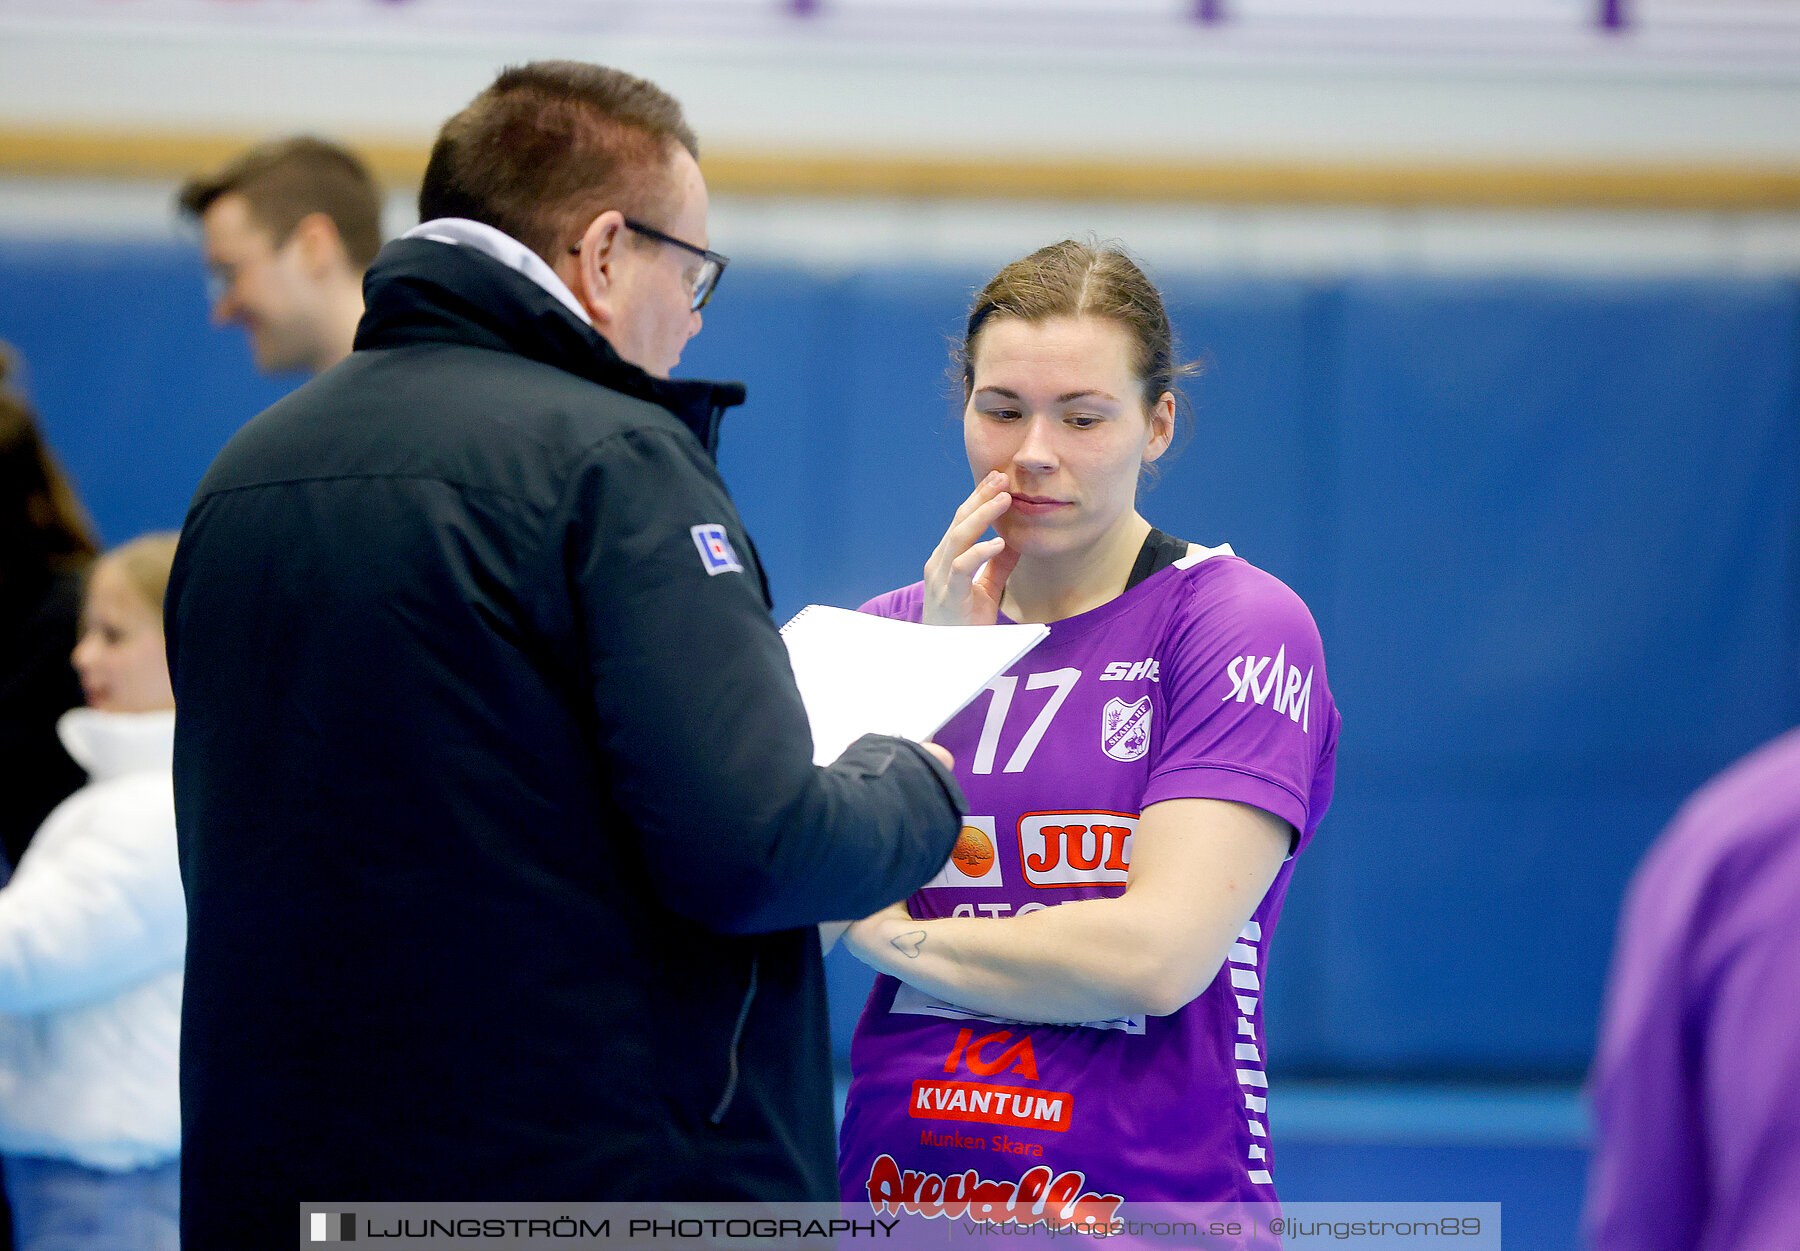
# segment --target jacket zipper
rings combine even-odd
[[[759,957],[753,954],[748,984],[730,1040],[728,1054],[728,1080],[722,1096],[708,1119],[715,1125],[720,1124],[734,1098],[739,1079],[739,1066],[738,1049],[758,987]]]

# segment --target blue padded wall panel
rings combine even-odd
[[[1800,325],[1794,288],[1775,282],[1489,283],[1370,280],[1346,284],[1335,399],[1339,449],[1333,610],[1325,624],[1335,692],[1346,719],[1337,804],[1295,897],[1331,941],[1306,1018],[1290,1033],[1270,1025],[1276,1063],[1353,1070],[1578,1071],[1588,1053],[1618,898],[1636,856],[1686,793],[1733,758],[1796,721],[1796,501],[1800,499],[1793,350]]]
[[[1503,795],[1352,787],[1327,818],[1335,838],[1295,876],[1309,888],[1305,901],[1295,900],[1272,946],[1268,1028],[1271,1062],[1278,1071],[1478,1077],[1575,1077],[1587,1067],[1622,883],[1650,838],[1680,800],[1674,790],[1626,793],[1572,789],[1564,793]],[[1318,942],[1302,963],[1302,986],[1283,986],[1296,966],[1288,920]]]
[[[1201,373],[1184,384],[1192,426],[1140,498],[1141,511],[1155,524],[1182,537],[1211,545],[1229,541],[1237,553],[1285,581],[1318,613],[1329,570],[1325,524],[1332,486],[1331,431],[1325,426],[1317,393],[1322,362],[1329,360],[1334,327],[1332,295],[1300,282],[1275,279],[1206,280],[1189,278],[1167,284],[1167,304],[1184,359],[1198,363]]]
[[[53,447],[80,491],[107,543],[117,543],[148,529],[178,528],[198,479],[220,447],[243,422],[295,386],[300,378],[264,379],[255,374],[242,333],[208,327],[202,268],[195,247],[172,244],[0,243],[0,339],[13,345],[27,365],[24,382]]]
[[[1794,704],[1765,679],[1792,654],[1790,569],[1770,557],[1791,546],[1794,520],[1795,293],[1780,283],[1479,284],[1409,282],[1352,283],[1347,296],[1340,396],[1342,452],[1338,559],[1348,630],[1335,651],[1351,700],[1374,678],[1383,712],[1356,736],[1362,750],[1454,760],[1469,756],[1671,754],[1701,776],[1787,724]],[[1705,647],[1687,663],[1670,663],[1688,649]]]

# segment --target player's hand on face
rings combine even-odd
[[[1007,579],[1020,557],[1000,536],[980,542],[980,536],[1005,513],[1013,501],[1005,489],[1005,475],[997,470],[986,475],[958,509],[949,528],[925,565],[923,622],[935,625],[987,625],[996,624]]]

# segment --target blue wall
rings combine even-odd
[[[1632,865],[1683,795],[1738,754],[1800,720],[1800,287],[1767,280],[1602,281],[1361,278],[1332,282],[1181,278],[1166,284],[1179,332],[1208,369],[1193,387],[1196,432],[1143,504],[1154,523],[1192,540],[1224,542],[1289,582],[1315,609],[1345,721],[1336,805],[1297,875],[1278,939],[1269,996],[1271,1062],[1278,1070],[1347,1074],[1571,1075],[1586,1065],[1619,896]],[[733,267],[683,372],[746,379],[753,401],[728,421],[721,463],[771,572],[780,617],[811,601],[851,604],[913,578],[966,486],[945,349],[978,273],[876,271],[837,278],[744,264]],[[293,384],[256,378],[240,336],[205,327],[198,260],[180,247],[0,244],[0,334],[27,357],[32,395],[109,541],[178,522],[189,491],[217,447],[244,418]],[[841,1018],[853,1017],[860,972],[833,957]]]

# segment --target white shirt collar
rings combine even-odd
[[[57,724],[58,734],[70,756],[97,781],[131,773],[147,771],[167,771],[171,768],[175,714],[173,710],[125,713],[82,707],[63,713]]]
[[[441,218],[419,224],[401,236],[407,239],[420,238],[474,249],[496,260],[527,277],[555,297],[586,324],[592,325],[592,319],[566,284],[540,256],[511,236],[487,224],[463,218]]]

